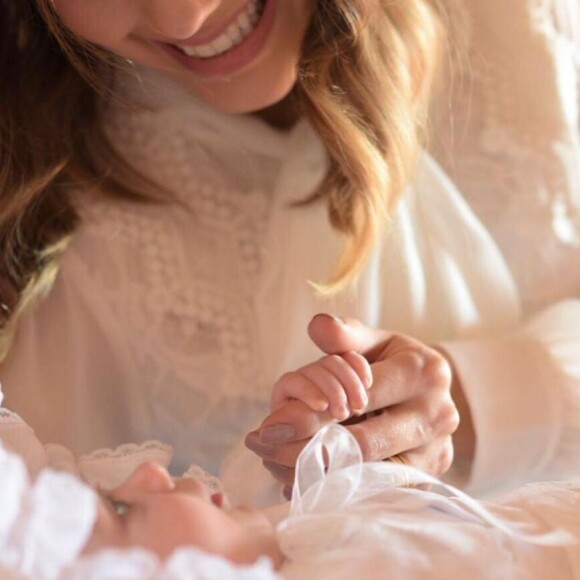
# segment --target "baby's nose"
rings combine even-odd
[[[139,466],[121,487],[129,490],[155,492],[171,491],[175,486],[172,478],[165,468],[154,462],[145,462]]]

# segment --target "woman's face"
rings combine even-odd
[[[81,37],[142,65],[156,69],[173,78],[219,110],[238,113],[258,111],[278,102],[287,95],[295,83],[300,46],[309,20],[312,0],[53,0],[54,7],[67,27]]]
[[[165,469],[154,463],[143,463],[124,484],[102,497],[91,539],[85,548],[85,553],[91,553],[105,547],[125,548],[139,546],[155,553],[164,560],[179,546],[196,546],[210,553],[217,554],[237,563],[253,563],[261,555],[270,555],[276,563],[278,556],[273,528],[260,510],[232,507],[222,493],[213,494],[199,481],[188,479],[173,480]],[[114,507],[120,504],[126,508],[126,513],[120,515]]]

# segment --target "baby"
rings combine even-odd
[[[318,433],[299,456],[291,503],[265,510],[231,505],[225,494],[190,478],[173,479],[160,463],[145,461],[118,487],[94,496],[93,528],[85,531],[81,559],[62,567],[58,574],[32,577],[103,578],[253,578],[349,578],[355,574],[365,578],[492,578],[580,578],[580,551],[576,543],[580,535],[580,483],[555,483],[524,487],[500,503],[484,506],[415,469],[392,462],[364,463],[357,442],[342,426],[332,425]],[[348,353],[341,357],[325,357],[281,378],[275,386],[271,402],[274,408],[288,403],[305,405],[305,412],[331,414],[338,421],[364,412],[371,381],[370,367],[360,355]],[[448,491],[444,495],[407,486],[401,484],[441,486]],[[75,512],[74,494],[70,494],[64,512]],[[0,532],[0,563],[4,563],[2,541]]]
[[[233,507],[224,493],[212,491],[198,480],[189,478],[173,479],[166,469],[155,463],[147,462],[140,465],[122,485],[102,496],[93,535],[84,552],[89,553],[108,546],[118,547],[141,546],[165,559],[179,546],[192,544],[210,552],[219,554],[236,563],[252,563],[261,555],[267,555],[278,568],[284,560],[277,539],[272,519],[268,512],[247,507]],[[372,385],[371,367],[364,357],[354,352],[348,352],[341,356],[329,355],[284,376],[273,386],[272,409],[276,409],[291,401],[301,401],[313,412],[329,412],[338,421],[364,412],[368,399],[366,392]]]

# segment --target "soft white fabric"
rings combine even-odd
[[[418,471],[387,462],[363,463],[359,447],[347,430],[337,425],[320,432],[305,449],[298,462],[296,482],[289,516],[278,525],[279,544],[288,560],[279,571],[286,578],[345,579],[355,577],[374,579],[454,578],[527,580],[553,578],[579,578],[580,483],[550,484],[520,489],[500,504],[482,505],[445,484],[441,493],[396,487],[404,482],[430,483],[435,491],[442,484]]]
[[[346,429],[335,425],[322,430],[307,446],[298,461],[296,482],[291,503],[269,514],[277,523],[277,537],[286,560],[278,576],[268,558],[261,558],[254,565],[238,566],[192,547],[176,550],[166,562],[139,548],[103,550],[91,556],[78,556],[91,531],[96,512],[96,494],[76,477],[44,467],[35,482],[30,482],[23,459],[0,446],[0,573],[2,578],[113,580],[193,580],[274,580],[279,577],[303,579],[308,577],[346,579],[356,574],[369,578],[447,578],[451,577],[524,579],[580,578],[580,483],[539,484],[521,488],[500,503],[485,505],[417,470],[387,462],[363,463],[359,446]],[[411,483],[442,487],[443,494],[398,486]],[[115,466],[123,473],[123,465],[117,462]]]
[[[489,506],[492,512],[465,495],[416,470],[391,463],[363,463],[359,447],[348,431],[338,425],[323,429],[304,450],[298,460],[296,480],[291,503],[270,509],[267,515],[276,526],[280,546],[287,559],[280,573],[287,578],[349,578],[355,571],[369,578],[383,578],[386,570],[392,578],[415,578],[428,573],[432,577],[468,577],[543,578],[548,577],[571,578],[580,576],[578,541],[580,530],[580,483],[543,484],[518,490],[500,504]],[[134,579],[273,579],[278,577],[266,557],[247,567],[234,566],[221,558],[190,548],[178,550],[165,562],[141,549],[108,549],[91,556],[78,558],[92,528],[96,512],[96,495],[77,478],[45,466],[39,467],[38,454],[25,453],[34,444],[34,431],[21,429],[17,438],[13,426],[26,426],[18,416],[4,412],[0,424],[0,442],[5,434],[33,462],[28,467],[21,457],[0,447],[0,571],[3,578]],[[94,455],[100,468],[94,471],[104,482],[126,477],[128,457],[133,464],[154,459],[163,446],[150,443],[144,447],[124,445],[116,452],[101,450]],[[411,483],[442,486],[446,495],[397,487]],[[240,465],[235,479],[239,484],[254,476]],[[38,478],[30,481],[28,470],[36,471]]]
[[[579,376],[576,361],[580,353],[577,330],[579,306],[577,300],[570,300],[533,320],[536,313],[562,299],[580,297],[580,68],[580,20],[578,0],[444,0],[454,29],[450,43],[454,65],[435,110],[432,150],[494,238],[505,257],[517,283],[527,323],[515,333],[499,340],[460,342],[445,347],[453,355],[470,401],[478,438],[471,491],[480,491],[500,486],[508,474],[517,479],[557,477],[565,467],[578,474],[578,453],[571,450],[577,445]]]
[[[360,448],[347,430],[339,426],[332,426],[321,431],[307,446],[298,460],[296,484],[290,505],[280,506],[276,515],[278,540],[286,560],[278,574],[285,579],[311,578],[341,580],[357,576],[370,579],[457,578],[527,580],[550,578],[571,579],[580,577],[579,539],[580,533],[580,482],[547,483],[521,488],[500,503],[485,505],[419,471],[388,462],[363,463]],[[179,551],[164,565],[142,550],[109,550],[75,563],[66,578],[181,579],[278,578],[265,558],[247,569],[233,566],[220,559],[189,549]],[[405,483],[429,484],[442,493],[399,487]],[[243,480],[248,475],[243,472],[237,475]]]
[[[220,115],[163,81],[146,75],[143,85],[150,110],[113,113],[109,130],[120,151],[138,170],[167,187],[177,202],[162,206],[117,202],[81,191],[78,199],[85,219],[63,259],[61,273],[50,295],[23,319],[11,353],[0,371],[10,405],[34,424],[41,438],[65,444],[76,453],[154,438],[170,442],[176,449],[175,468],[182,470],[191,457],[214,473],[232,443],[266,414],[271,385],[282,374],[319,356],[305,336],[306,325],[315,312],[330,311],[432,341],[442,341],[456,357],[479,432],[472,484],[480,490],[515,477],[544,477],[543,468],[566,464],[575,472],[580,460],[570,441],[580,385],[573,368],[580,341],[580,329],[566,316],[558,321],[559,332],[520,329],[520,301],[526,318],[555,302],[580,295],[580,250],[575,243],[578,135],[575,54],[564,30],[566,1],[509,0],[510,19],[505,1],[448,0],[453,21],[462,14],[473,24],[465,39],[471,54],[472,83],[457,83],[457,123],[468,142],[449,134],[450,122],[439,122],[433,149],[461,190],[461,194],[428,156],[422,157],[415,182],[403,199],[390,232],[371,258],[356,291],[327,302],[316,297],[306,280],[325,280],[342,242],[329,226],[323,204],[291,209],[287,204],[310,193],[325,171],[324,151],[304,121],[287,134],[273,130],[256,118]],[[525,363],[536,352],[551,362],[532,373]],[[507,404],[515,405],[513,415],[495,414]],[[469,201],[488,229],[484,229],[461,195]],[[517,359],[509,357],[511,341],[517,341]],[[485,375],[472,376],[468,371],[484,367]],[[579,302],[569,302],[567,308],[578,311]],[[492,235],[507,258],[503,261]]]
[[[38,580],[52,580],[60,577],[62,569],[75,561],[90,535],[95,520],[97,499],[94,492],[70,474],[43,469],[35,481],[30,480],[26,466],[20,457],[13,453],[6,451],[0,443],[0,559],[0,574],[3,579],[10,574]]]
[[[177,550],[164,564],[152,553],[140,549],[126,550],[105,550],[91,557],[84,558],[74,563],[62,576],[62,580],[276,580],[280,578],[274,570],[268,558],[259,559],[255,564],[246,566],[234,565],[223,558],[209,554],[193,548]]]

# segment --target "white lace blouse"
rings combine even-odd
[[[79,192],[78,201],[84,219],[62,261],[61,272],[52,291],[22,319],[11,353],[0,370],[8,404],[33,424],[41,439],[62,443],[77,453],[153,438],[170,442],[176,450],[174,467],[181,470],[191,459],[215,473],[230,445],[267,413],[271,385],[281,374],[320,356],[306,338],[306,323],[320,310],[358,318],[368,324],[405,332],[429,342],[443,342],[455,361],[473,411],[478,441],[471,490],[488,489],[508,480],[558,475],[563,470],[580,471],[580,367],[580,247],[576,244],[575,213],[580,193],[578,131],[577,57],[572,39],[555,30],[555,16],[531,0],[509,0],[519,15],[502,26],[493,4],[465,0],[463,8],[474,23],[471,37],[474,111],[467,145],[444,134],[450,123],[443,122],[433,149],[463,193],[427,154],[422,157],[414,182],[405,195],[391,227],[369,262],[356,289],[330,301],[317,298],[307,281],[326,279],[343,242],[329,225],[323,203],[296,209],[289,204],[310,194],[325,172],[326,158],[319,141],[304,121],[282,134],[254,118],[221,115],[152,75],[145,75],[134,96],[156,103],[145,110],[112,113],[109,130],[115,144],[130,163],[171,193],[171,202],[159,205],[113,201],[93,192]],[[512,40],[521,55],[532,46],[554,67],[514,67],[506,71],[493,49],[513,56]],[[458,119],[467,118],[466,92],[456,91]],[[485,18],[494,18],[493,39],[483,38]]]

